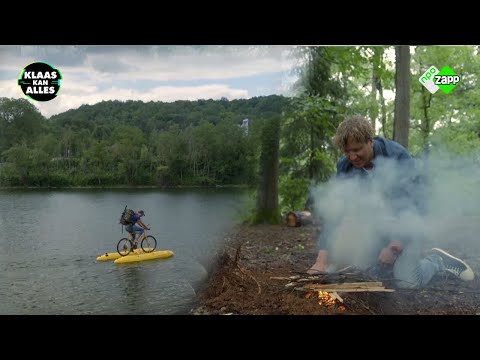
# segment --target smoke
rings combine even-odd
[[[387,158],[376,158],[373,172],[364,177],[355,177],[347,179],[333,178],[328,182],[311,189],[314,200],[314,212],[324,221],[318,244],[329,251],[329,257],[337,266],[354,265],[363,268],[375,264],[380,250],[394,238],[408,245],[410,251],[420,252],[438,246],[458,257],[480,249],[478,238],[480,231],[480,160],[479,156],[456,156],[440,151],[428,157],[415,159],[415,169]]]
[[[480,232],[480,158],[478,153],[460,156],[441,151],[434,154],[425,163],[423,171],[430,176],[428,191],[428,209],[425,228],[430,242],[449,248],[459,247],[462,251],[479,250],[480,246],[478,239]]]

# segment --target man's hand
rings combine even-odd
[[[403,249],[403,248],[400,242],[396,240],[392,240],[388,246],[382,249],[378,257],[378,260],[380,264],[385,265],[393,265],[398,257],[401,253]]]
[[[326,272],[328,267],[328,255],[327,251],[323,250],[320,250],[317,257],[316,261],[309,270],[308,268],[307,272],[309,274],[315,274],[321,272]]]

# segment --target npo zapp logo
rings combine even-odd
[[[427,88],[428,91],[433,94],[439,89],[440,89],[446,94],[453,90],[453,88],[461,81],[461,77],[458,75],[448,66],[443,67],[440,72],[435,66],[431,66],[419,79],[420,83]]]

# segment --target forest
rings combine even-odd
[[[171,103],[132,101],[106,101],[93,105],[86,105],[45,119],[27,99],[14,99],[0,98],[0,141],[1,163],[0,186],[54,187],[83,186],[199,186],[253,184],[255,176],[254,160],[255,154],[256,130],[265,120],[275,116],[279,117],[288,107],[290,99],[280,96],[273,95],[245,100],[214,100],[178,101]],[[248,128],[239,126],[248,118]]]
[[[78,187],[151,186],[163,187],[184,186],[246,186],[256,190],[257,196],[257,210],[261,218],[275,222],[282,211],[304,208],[310,185],[326,181],[334,174],[336,162],[341,154],[332,146],[332,137],[339,122],[347,115],[363,115],[371,120],[378,135],[401,142],[416,158],[443,152],[469,157],[479,163],[480,131],[477,79],[480,68],[479,46],[298,46],[293,49],[297,60],[295,71],[297,78],[291,96],[274,95],[235,100],[222,99],[218,100],[176,101],[171,103],[132,101],[105,101],[44,118],[33,104],[26,99],[0,98],[0,187]],[[441,69],[448,66],[460,80],[450,92],[438,91],[432,94],[420,81],[420,77],[432,66]],[[248,127],[242,126],[248,118]]]

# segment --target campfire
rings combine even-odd
[[[314,275],[298,275],[287,277],[272,277],[272,279],[279,280],[287,280],[288,282],[284,287],[292,288],[296,291],[306,293],[305,299],[318,298],[318,305],[341,311],[346,311],[347,307],[344,303],[343,299],[339,294],[347,292],[392,292],[395,290],[385,288],[381,281],[373,281],[369,278],[365,278],[364,274],[360,272],[351,272],[342,271],[334,273],[325,273]],[[347,267],[345,270],[351,269]]]
[[[318,291],[316,293],[318,296],[318,303],[320,306],[324,306],[330,308],[334,308],[340,311],[345,311],[346,307],[341,303],[343,303],[343,299],[335,292],[334,291],[331,295],[329,292],[325,291]],[[306,299],[309,299],[315,296],[315,293],[316,292],[308,292],[305,296]]]

